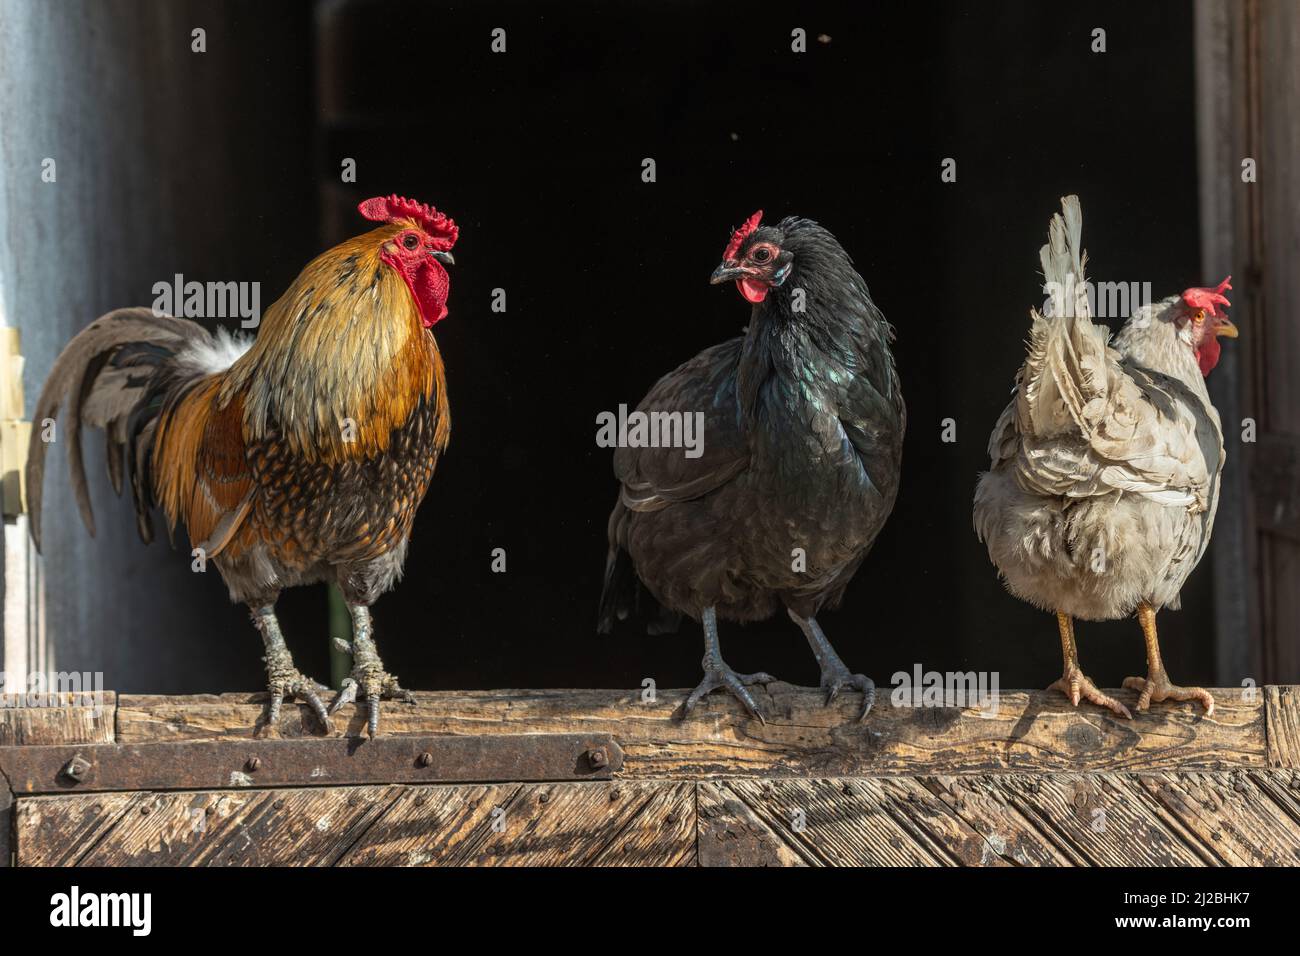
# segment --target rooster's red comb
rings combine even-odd
[[[441,251],[449,251],[458,238],[458,228],[451,218],[427,205],[394,194],[387,197],[377,197],[366,200],[359,204],[358,209],[362,216],[369,220],[381,222],[393,222],[410,218],[433,239],[433,247]]]
[[[1185,290],[1182,294],[1182,299],[1187,306],[1193,309],[1205,309],[1212,317],[1221,317],[1222,313],[1217,309],[1221,305],[1227,307],[1231,305],[1227,297],[1222,294],[1225,290],[1231,290],[1231,276],[1227,276],[1216,288],[1194,287]]]
[[[735,259],[745,238],[758,228],[762,218],[763,212],[759,209],[737,229],[733,233],[724,253],[723,260],[729,260]]]

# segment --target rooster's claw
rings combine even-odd
[[[362,670],[358,668],[343,683],[339,693],[329,707],[328,712],[332,715],[344,706],[355,702],[360,694],[364,694],[368,716],[367,725],[368,736],[373,739],[378,734],[381,699],[394,699],[409,703],[415,703],[415,699],[409,691],[400,687],[396,677],[378,669]]]
[[[278,724],[284,699],[300,698],[309,705],[327,732],[331,729],[329,714],[319,694],[328,692],[328,688],[303,675],[294,668],[287,671],[272,671],[269,684],[270,702],[266,718],[265,727],[275,728]]]

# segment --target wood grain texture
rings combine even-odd
[[[14,706],[23,699],[15,695],[0,695],[0,746],[15,745],[34,745],[68,743],[112,743],[114,736],[114,719],[117,701],[115,692],[105,691],[101,706]],[[70,695],[62,694],[59,698],[64,701],[72,700]]]
[[[699,861],[703,866],[800,864],[827,866],[1212,866],[1300,865],[1300,775],[1272,770],[1208,772],[1076,773],[835,779],[736,779],[700,786]]]
[[[639,691],[595,690],[541,690],[416,693],[416,704],[385,708],[386,734],[435,734],[597,732],[614,733],[628,756],[623,777],[697,779],[724,776],[843,776],[909,773],[979,773],[1034,770],[1221,769],[1234,766],[1263,767],[1267,763],[1264,695],[1248,702],[1238,688],[1216,691],[1216,713],[1209,720],[1190,704],[1159,704],[1128,722],[1087,704],[1075,709],[1057,692],[1002,692],[995,714],[971,708],[894,707],[883,690],[865,724],[855,720],[860,697],[848,693],[828,708],[817,690],[777,683],[758,690],[769,713],[767,725],[751,719],[729,695],[710,695],[688,720],[673,718],[685,691],[660,691],[655,702],[642,702]],[[224,694],[193,697],[121,696],[117,720],[120,743],[251,735],[263,711],[263,694]],[[309,735],[315,723],[305,709],[287,706],[277,732],[286,737]],[[362,734],[365,717],[347,707],[335,717],[335,733]],[[1119,689],[1111,693],[1132,704],[1137,694]]]
[[[1300,685],[1272,685],[1265,688],[1268,766],[1280,768],[1300,768]]]
[[[17,860],[23,866],[488,865],[694,865],[696,824],[692,783],[647,783],[341,787],[276,790],[109,794],[23,799],[17,805]]]

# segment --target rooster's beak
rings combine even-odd
[[[710,278],[710,284],[719,284],[727,281],[736,280],[746,277],[746,271],[734,265],[729,265],[727,261],[723,261],[715,270]]]
[[[452,254],[448,251],[435,251],[431,253],[432,257],[445,264],[451,265],[455,265],[455,260]]]
[[[1239,335],[1239,330],[1232,322],[1225,317],[1218,318],[1214,332],[1215,336],[1220,336],[1236,339]]]

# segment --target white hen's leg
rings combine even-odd
[[[1103,693],[1083,672],[1079,666],[1071,616],[1058,610],[1057,617],[1064,661],[1063,677],[1046,688],[1059,690],[1077,707],[1081,699],[1107,708],[1119,716],[1131,719],[1131,714],[1127,707],[1115,699]]]
[[[1148,678],[1130,677],[1125,679],[1122,686],[1141,692],[1136,708],[1140,711],[1147,710],[1151,702],[1170,700],[1184,701],[1193,700],[1198,702],[1205,708],[1205,716],[1212,716],[1214,711],[1214,699],[1206,689],[1198,687],[1181,687],[1171,683],[1163,664],[1159,649],[1155,610],[1150,604],[1141,604],[1136,613],[1143,631],[1146,644],[1148,663]]]

